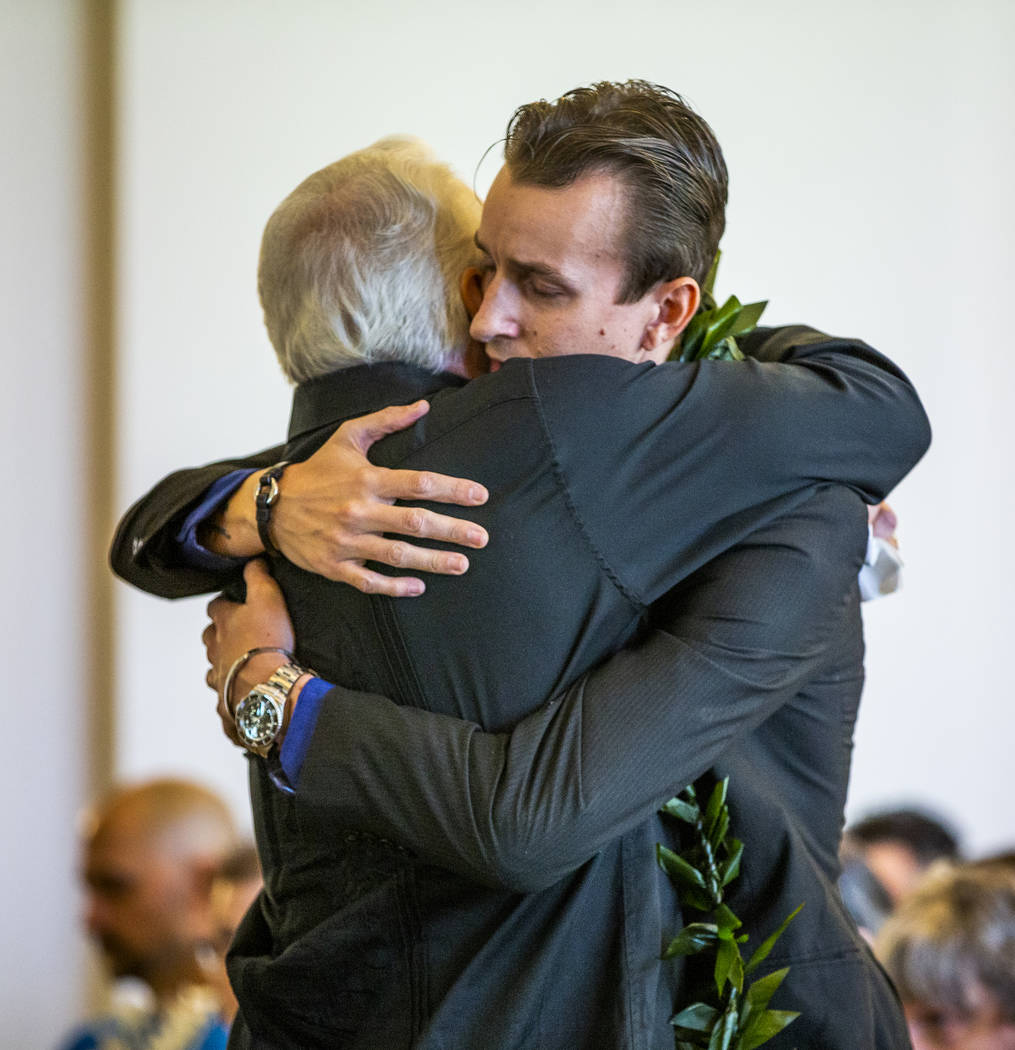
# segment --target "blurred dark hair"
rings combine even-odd
[[[938,859],[956,860],[959,856],[959,843],[957,837],[941,820],[914,809],[900,809],[877,812],[845,829],[847,838],[863,846],[889,841],[902,843],[912,851],[921,866],[926,866]]]

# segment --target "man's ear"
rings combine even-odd
[[[654,291],[658,312],[654,320],[647,325],[643,335],[641,346],[643,350],[660,360],[665,360],[677,338],[683,331],[697,312],[701,298],[700,288],[693,278],[684,276],[662,284]]]
[[[464,271],[460,279],[460,293],[463,304],[470,319],[474,317],[481,305],[483,293],[482,284],[482,275],[478,269],[471,267]],[[463,360],[465,375],[470,379],[490,372],[490,364],[484,345],[470,338],[467,344]]]
[[[474,317],[481,305],[483,294],[481,273],[476,267],[470,267],[463,272],[460,281],[460,292],[461,298],[470,319]]]

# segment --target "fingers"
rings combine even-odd
[[[356,556],[354,560],[347,557],[337,558],[322,567],[322,574],[340,582],[350,582],[351,578],[362,579],[362,561],[375,562],[401,570],[418,571],[446,575],[460,575],[468,571],[470,563],[466,556],[458,552],[417,546],[399,539],[392,539],[372,534],[363,534],[355,537]],[[343,555],[349,550],[346,543],[343,547]]]
[[[473,506],[485,503],[488,498],[487,489],[475,482],[427,471],[389,470],[363,464],[374,480],[367,487],[377,498],[413,500],[423,499],[465,506]],[[374,442],[386,435],[409,427],[430,410],[427,401],[419,401],[409,406],[394,406],[344,423],[329,440],[328,445],[350,445],[364,455]]]
[[[347,441],[364,453],[378,440],[388,434],[408,428],[429,411],[429,404],[425,401],[418,401],[410,405],[402,406],[392,406],[359,418],[348,421],[341,426],[332,440]]]
[[[898,522],[897,516],[887,504],[883,504],[874,522],[874,530],[875,534],[884,538],[888,538],[895,532]]]
[[[227,705],[221,695],[216,707],[216,711],[219,716],[223,733],[231,742],[237,746],[243,746],[235,729],[235,721],[228,711]]]
[[[425,586],[422,580],[412,577],[390,577],[345,561],[333,578],[338,581],[352,586],[366,594],[374,594],[395,597],[416,597],[425,593]]]
[[[868,522],[872,529],[874,536],[894,542],[894,533],[898,524],[898,518],[891,506],[884,502],[880,504],[868,507]]]
[[[217,628],[215,622],[210,622],[202,632],[201,638],[205,648],[207,657],[211,665],[206,672],[205,677],[206,685],[217,694],[216,711],[220,719],[224,735],[236,746],[243,746],[236,732],[234,720],[230,714],[222,690],[223,679],[216,665]],[[208,605],[209,616],[215,611],[220,611],[226,606],[236,605],[222,598],[217,598]],[[257,581],[256,571],[252,578]]]
[[[489,538],[487,531],[475,523],[416,507],[398,507],[381,504],[374,504],[367,507],[359,527],[364,532],[363,539],[378,539],[377,534],[385,533],[453,543],[457,545],[479,549],[485,547]],[[402,561],[393,561],[384,556],[378,557],[371,553],[359,556],[374,558],[387,564],[439,571],[421,563]]]
[[[376,496],[386,499],[414,501],[421,500],[437,503],[445,503],[467,506],[481,505],[487,501],[489,494],[485,487],[473,481],[429,471],[393,470],[374,468],[377,472]]]

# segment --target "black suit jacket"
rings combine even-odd
[[[924,451],[926,420],[904,378],[869,350],[799,331],[758,334],[751,348],[775,358],[791,354],[799,363],[789,368],[753,364],[639,368],[605,358],[516,363],[468,387],[434,393],[435,380],[398,367],[359,369],[298,390],[288,453],[306,455],[344,418],[383,404],[432,394],[433,410],[412,433],[394,436],[377,449],[380,462],[472,475],[492,489],[491,503],[477,515],[496,538],[463,581],[437,580],[423,601],[399,603],[363,596],[280,563],[277,569],[300,637],[300,657],[337,681],[391,695],[402,705],[463,717],[488,730],[508,727],[635,634],[649,606],[723,550],[805,508],[822,479],[848,481],[871,500],[881,497]],[[268,784],[262,762],[252,763],[256,825],[266,871],[267,895],[242,932],[232,969],[246,1026],[276,1046],[665,1046],[679,972],[654,958],[679,919],[669,889],[651,867],[652,845],[668,832],[647,815],[645,794],[626,802],[626,772],[603,776],[598,804],[629,829],[568,873],[540,886],[493,885],[422,864],[401,844],[413,841],[413,811],[387,817],[393,840],[339,817],[333,770],[326,757],[336,744],[324,717],[296,797],[284,797]],[[858,505],[820,591],[834,599],[812,617],[787,663],[819,665],[841,623],[855,574],[862,513]],[[113,557],[135,582],[148,582],[171,563],[163,498],[181,496],[178,477],[126,519]],[[885,986],[855,944],[838,940],[832,954],[846,954],[872,1001],[863,1008],[898,1032]],[[777,682],[749,711],[724,710],[714,696],[712,740],[731,740],[739,726],[756,724],[787,698]],[[422,856],[451,864],[456,835],[424,834]],[[440,780],[442,764],[423,752],[405,777]],[[714,657],[707,640],[688,645],[696,674]],[[769,645],[722,657],[760,665]],[[562,784],[560,814],[588,787]],[[201,581],[193,576],[163,589],[181,594]],[[571,720],[562,734],[573,741],[586,734]],[[674,764],[669,791],[686,780]],[[162,531],[138,527],[162,515]],[[423,824],[445,820],[434,806]],[[207,484],[207,471],[181,483]]]

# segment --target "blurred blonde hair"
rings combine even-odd
[[[995,1001],[1005,1021],[1015,1021],[1015,869],[1010,862],[1000,860],[954,865],[943,862],[933,866],[918,887],[901,902],[882,928],[877,939],[877,951],[905,1002],[916,1003],[971,1016],[985,990]]]

